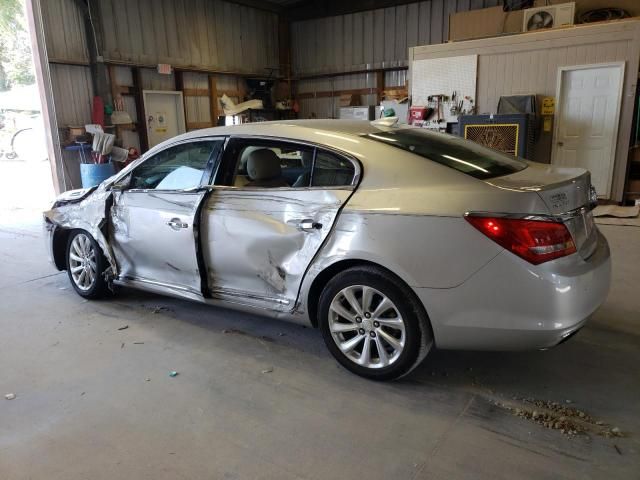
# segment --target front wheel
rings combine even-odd
[[[107,266],[107,262],[97,243],[89,233],[83,230],[75,230],[69,236],[66,253],[67,253],[67,270],[69,278],[76,292],[81,296],[88,299],[96,299],[105,296],[109,291],[107,282],[104,275]]]
[[[320,298],[319,309],[319,323],[326,345],[338,362],[353,373],[375,380],[390,380],[404,376],[421,363],[432,345],[432,335],[428,318],[421,305],[411,290],[396,276],[377,267],[364,266],[347,269],[332,278],[325,287]]]

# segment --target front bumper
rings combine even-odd
[[[48,258],[50,263],[60,270],[59,266],[56,264],[54,252],[54,237],[57,226],[51,222],[44,214],[43,216],[43,236],[46,250],[48,254]]]
[[[460,286],[449,289],[416,288],[416,293],[423,303],[430,318],[437,347],[445,349],[489,350],[516,350],[541,349],[555,346],[582,327],[597,308],[606,300],[611,280],[611,264],[609,247],[605,238],[598,232],[597,246],[593,254],[585,261],[577,254],[534,266],[505,250]]]

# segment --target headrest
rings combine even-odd
[[[250,153],[247,162],[247,174],[251,180],[255,181],[264,180],[269,180],[281,176],[280,158],[270,149],[262,148],[263,149],[256,150]]]
[[[309,151],[303,150],[301,153],[301,162],[303,167],[309,167],[309,169],[312,165],[313,159],[313,151]]]

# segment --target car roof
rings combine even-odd
[[[251,123],[247,123],[239,125],[209,128],[193,132],[194,133],[199,132],[199,136],[204,135],[235,134],[241,135],[246,134],[262,135],[266,132],[271,132],[276,128],[282,128],[282,136],[296,135],[296,131],[301,130],[310,130],[321,131],[354,135],[361,135],[379,132],[385,127],[375,125],[368,121],[362,120],[316,119],[309,119],[307,120],[286,120]]]
[[[174,143],[203,137],[236,135],[240,136],[249,135],[289,139],[328,145],[336,147],[345,146],[355,147],[354,142],[359,143],[353,139],[363,135],[387,131],[391,128],[406,128],[406,126],[398,127],[391,127],[380,125],[375,125],[368,121],[356,120],[343,120],[331,119],[321,120],[312,119],[308,120],[287,120],[251,123],[229,126],[215,127],[191,131],[172,138],[155,146],[147,152],[146,156],[152,155]],[[347,152],[353,150],[346,148]]]

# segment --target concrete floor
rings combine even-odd
[[[382,384],[363,380],[341,369],[326,351],[318,332],[302,327],[134,291],[122,291],[111,301],[87,302],[73,292],[64,273],[57,273],[46,261],[37,210],[0,210],[0,479],[197,479],[365,478],[369,479],[638,478],[640,467],[640,294],[640,229],[629,227],[602,227],[614,254],[614,285],[608,300],[588,326],[569,342],[547,352],[510,353],[433,352],[422,367],[404,381]],[[519,402],[512,397],[571,403],[596,418],[625,432],[624,438],[605,438],[593,433],[572,438],[517,416],[494,402]],[[10,401],[1,397],[10,392],[18,396]],[[173,379],[167,375],[172,369],[180,373]]]

